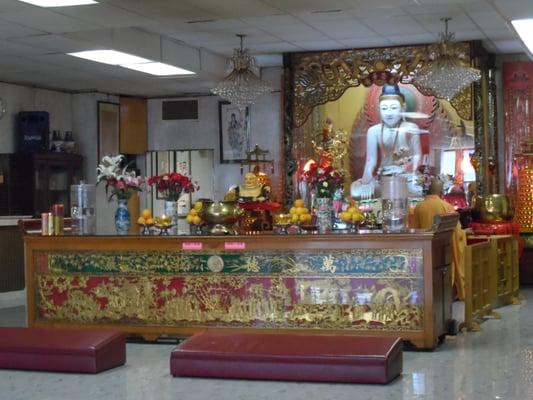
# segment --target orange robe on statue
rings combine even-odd
[[[433,219],[436,215],[456,212],[452,205],[443,200],[437,195],[428,195],[425,200],[419,203],[415,208],[413,218],[413,224],[412,228],[419,229],[430,229],[433,224]],[[466,245],[466,234],[461,228],[460,224],[458,223],[452,234],[452,281],[455,287],[460,300],[464,300],[464,295],[465,291],[464,284],[464,256]]]

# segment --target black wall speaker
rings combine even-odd
[[[39,152],[48,150],[49,134],[49,113],[44,111],[34,111],[30,112],[19,112],[16,119],[17,150],[20,152]]]

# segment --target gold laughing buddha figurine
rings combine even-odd
[[[270,194],[270,187],[267,185],[260,184],[259,178],[254,172],[249,172],[244,175],[244,180],[242,184],[231,188],[225,196],[225,200],[244,202],[263,202],[269,200]]]

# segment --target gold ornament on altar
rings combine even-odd
[[[331,160],[332,165],[336,167],[339,171],[346,172],[343,168],[343,160],[347,154],[348,148],[347,142],[348,140],[348,133],[344,130],[339,129],[334,131],[333,128],[333,123],[332,119],[328,117],[325,122],[321,133],[316,135],[317,139],[311,141],[314,150],[317,155]]]

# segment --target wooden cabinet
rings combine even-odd
[[[60,203],[65,205],[65,215],[70,215],[70,185],[79,182],[82,177],[82,156],[78,154],[60,153],[46,152],[48,153],[18,154],[13,155],[15,168],[17,172],[17,180],[24,183],[19,188],[15,196],[25,202],[28,209],[23,212],[37,216],[40,216],[40,213],[49,211],[52,204]]]

